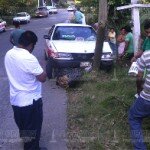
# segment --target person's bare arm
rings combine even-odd
[[[139,95],[143,88],[143,72],[139,71],[136,79],[137,92],[138,94]]]
[[[135,53],[133,58],[131,59],[131,63],[135,61],[140,57],[142,57],[140,56],[144,53],[142,52],[144,51],[140,50]]]
[[[43,71],[41,74],[36,76],[37,80],[41,82],[45,82],[46,81],[46,77],[47,77],[46,73]]]
[[[125,45],[124,52],[126,52],[129,45],[129,41],[125,41]]]
[[[117,41],[118,43],[122,42],[122,35],[121,34],[117,36]]]
[[[124,51],[121,56],[124,56],[127,50],[129,43],[129,41],[125,41],[125,46]]]

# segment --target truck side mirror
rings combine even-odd
[[[50,35],[44,35],[43,38],[45,39],[49,39],[50,41]]]

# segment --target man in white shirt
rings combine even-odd
[[[10,102],[13,108],[15,121],[19,129],[21,139],[22,137],[24,141],[24,150],[40,150],[39,143],[42,124],[43,118],[42,99],[41,90],[41,82],[45,82],[46,80],[46,74],[40,65],[37,59],[34,55],[31,54],[37,41],[37,36],[31,31],[26,31],[21,34],[21,35],[18,42],[18,46],[11,49],[6,53],[5,58],[5,66],[10,86]]]

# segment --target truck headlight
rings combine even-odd
[[[113,57],[112,53],[102,53],[102,57],[100,58],[105,59],[113,59]]]

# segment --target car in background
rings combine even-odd
[[[58,12],[57,8],[54,6],[46,6],[49,12],[49,14],[57,14]]]
[[[7,22],[2,19],[0,19],[0,32],[2,32],[6,31],[6,26],[7,24],[5,23]]]
[[[46,6],[40,6],[42,7],[38,7],[35,13],[35,17],[48,17],[49,12]]]
[[[75,10],[75,6],[68,6],[67,11],[74,11]]]
[[[13,19],[13,22],[18,21],[21,23],[29,23],[31,18],[30,14],[29,14],[26,12],[20,12],[18,13],[17,13]]]
[[[46,45],[44,50],[45,56],[46,61],[47,59],[46,69],[46,73],[47,71],[48,78],[52,78],[54,73],[54,72],[58,72],[60,69],[65,68],[84,68],[91,67],[92,65],[93,58],[95,49],[96,39],[96,33],[94,29],[90,26],[88,25],[69,23],[59,23],[52,26],[47,35],[44,35]],[[101,62],[103,62],[106,66],[107,61],[109,66],[113,61],[112,55],[113,53],[108,42],[104,42],[103,49],[102,57],[101,58]]]

